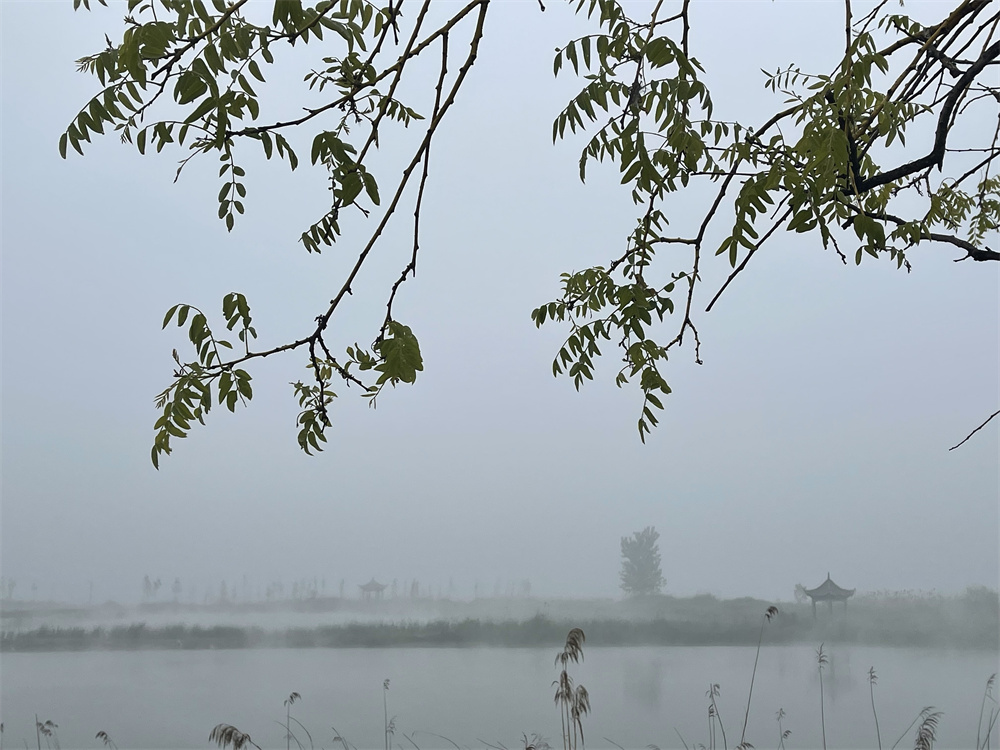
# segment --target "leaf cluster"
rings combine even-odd
[[[885,12],[883,3],[852,25],[842,60],[831,73],[810,73],[793,64],[770,73],[764,71],[766,89],[785,96],[784,107],[761,127],[715,119],[703,68],[689,50],[690,8],[686,2],[674,16],[660,17],[664,4],[658,2],[647,18],[631,18],[620,4],[607,0],[584,0],[575,7],[600,21],[601,32],[576,39],[556,51],[552,69],[557,74],[570,66],[583,85],[552,123],[554,141],[582,131],[589,134],[580,156],[580,179],[593,161],[613,164],[641,213],[621,255],[609,264],[562,276],[561,297],[532,311],[536,326],[552,320],[569,326],[569,335],[553,361],[553,374],[570,376],[576,387],[593,378],[600,340],[618,342],[624,363],[615,380],[620,386],[636,374],[644,397],[638,432],[644,438],[670,390],[660,366],[671,349],[693,336],[695,361],[700,363],[700,340],[692,313],[705,245],[712,233],[721,236],[714,250],[734,270],[706,307],[708,311],[776,230],[817,236],[821,246],[848,260],[840,245],[853,243],[855,264],[865,257],[886,257],[909,271],[908,251],[926,242],[952,244],[976,260],[1000,260],[1000,254],[983,245],[1000,221],[996,176],[990,174],[991,163],[1000,153],[1000,122],[979,148],[949,148],[949,136],[960,118],[981,117],[981,102],[1000,101],[1000,90],[983,72],[1000,57],[1000,46],[990,40],[997,18],[984,16],[985,2],[962,1],[938,24],[924,27],[903,14]],[[709,199],[696,232],[682,236],[668,234],[671,196],[696,185]],[[885,166],[908,144],[906,135],[919,120],[935,132],[929,154],[894,167]],[[687,265],[657,259],[658,248],[687,248],[691,254]],[[666,314],[681,311],[672,336],[657,334]],[[903,50],[916,47],[916,57],[905,62]],[[968,152],[983,157],[968,170]],[[922,200],[924,208],[914,212],[912,193]],[[959,166],[949,174],[944,165],[949,158]],[[685,292],[683,303],[673,300],[674,290]]]
[[[793,63],[764,75],[764,88],[785,101],[762,126],[716,118],[707,72],[692,51],[690,2],[627,6],[614,0],[570,0],[576,12],[593,21],[595,29],[555,50],[553,74],[574,73],[582,86],[553,120],[552,140],[583,136],[578,170],[583,181],[591,168],[613,169],[638,211],[622,252],[603,264],[562,275],[559,296],[531,311],[536,326],[554,322],[570,329],[552,362],[553,375],[569,377],[577,388],[593,378],[604,347],[613,344],[621,358],[616,384],[636,383],[642,395],[637,432],[645,440],[671,392],[665,369],[671,350],[693,342],[693,360],[701,363],[698,315],[704,265],[721,255],[730,274],[705,307],[706,313],[778,230],[808,236],[846,261],[884,257],[909,270],[912,248],[930,243],[951,245],[975,261],[1000,260],[1000,252],[985,245],[1000,225],[1000,177],[993,173],[1000,150],[1000,128],[963,127],[1000,99],[1000,91],[990,74],[1000,58],[1000,42],[993,41],[997,20],[983,0],[957,0],[938,23],[922,24],[879,3],[866,16],[849,20],[843,56],[829,72],[805,71]],[[248,0],[129,0],[122,39],[77,62],[80,70],[96,77],[100,89],[78,112],[58,141],[63,158],[110,130],[142,153],[182,150],[177,176],[191,159],[214,153],[219,160],[217,214],[231,232],[248,206],[248,173],[236,157],[247,142],[258,142],[266,158],[300,165],[289,134],[300,133],[310,149],[309,165],[325,170],[330,182],[330,204],[298,237],[307,252],[318,253],[337,242],[347,218],[374,218],[374,228],[328,308],[315,318],[315,328],[301,338],[263,350],[250,349],[256,334],[245,298],[234,292],[222,300],[225,326],[238,334],[242,352],[213,334],[205,315],[190,305],[173,306],[163,322],[186,326],[195,355],[189,362],[177,356],[172,384],[158,395],[153,464],[218,402],[231,410],[252,397],[247,361],[297,349],[307,350],[311,380],[296,382],[298,443],[307,453],[321,449],[336,378],[357,386],[372,405],[386,384],[413,383],[424,365],[414,332],[394,319],[392,308],[399,285],[416,273],[421,209],[432,139],[478,56],[489,0],[447,8],[444,20],[431,29],[429,0],[404,17],[401,1],[381,7],[368,0],[275,0],[268,24],[250,19]],[[420,174],[413,215],[412,256],[389,291],[385,321],[370,347],[352,346],[339,361],[326,343],[326,331],[401,201],[413,174]],[[308,105],[290,115],[266,118],[264,91],[284,49],[321,42],[324,56],[304,77]],[[393,187],[375,174],[371,157],[392,124],[426,128]],[[421,86],[429,105],[426,118],[398,95],[411,62],[432,49],[440,51],[439,73],[433,84]],[[472,29],[458,70],[448,66],[458,28]],[[704,203],[696,213],[676,195],[684,191]],[[914,147],[913,131],[934,137]],[[90,9],[90,0],[74,0],[74,7]],[[902,151],[922,154],[900,163]]]

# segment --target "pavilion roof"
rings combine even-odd
[[[379,583],[373,578],[369,582],[359,585],[359,587],[362,591],[369,592],[382,592],[388,585]]]
[[[813,589],[806,589],[805,593],[815,601],[845,600],[854,595],[856,589],[844,589],[833,582],[828,572],[826,580],[819,586]]]

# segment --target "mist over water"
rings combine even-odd
[[[539,733],[554,746],[561,744],[558,715],[552,702],[553,649],[386,649],[4,654],[3,700],[7,745],[17,747],[23,737],[33,739],[32,716],[57,720],[62,747],[97,748],[96,732],[106,730],[122,748],[205,748],[209,730],[221,721],[239,727],[265,748],[283,747],[284,700],[293,691],[302,694],[291,714],[310,730],[317,747],[333,747],[334,726],[353,746],[374,750],[383,746],[382,680],[391,680],[386,696],[390,718],[395,721],[394,747],[438,748],[452,747],[440,734],[464,747],[520,746],[522,733]],[[583,720],[588,747],[683,747],[674,729],[691,745],[706,741],[709,683],[719,683],[718,708],[733,747],[739,739],[755,651],[752,647],[673,648],[586,648],[584,662],[572,668],[574,679],[590,691],[593,712]],[[824,680],[828,747],[869,748],[876,744],[867,673],[873,664],[879,674],[875,694],[885,748],[891,746],[924,705],[943,711],[936,748],[956,748],[974,745],[979,708],[988,676],[997,669],[997,653],[832,646]],[[776,712],[783,707],[788,748],[815,748],[821,745],[819,688],[814,648],[803,646],[764,647],[760,657],[746,739],[757,747],[777,746]],[[901,745],[912,746],[912,730]]]
[[[985,706],[987,723],[994,714],[996,692],[986,695],[987,679],[1000,669],[996,592],[972,589],[959,597],[871,594],[859,596],[848,608],[819,606],[815,618],[808,602],[785,602],[767,619],[763,600],[660,596],[595,600],[508,598],[467,601],[396,598],[369,601],[328,598],[197,607],[166,603],[134,607],[62,608],[4,605],[0,710],[9,746],[32,734],[34,716],[57,723],[61,747],[97,748],[96,732],[107,731],[121,748],[203,748],[213,726],[231,723],[266,748],[283,747],[283,701],[296,691],[292,714],[312,734],[316,747],[334,747],[337,733],[359,750],[384,748],[386,719],[391,721],[393,747],[452,747],[515,747],[536,733],[557,748],[563,740],[553,697],[554,657],[571,626],[586,629],[582,663],[568,665],[572,679],[589,690],[592,712],[583,718],[588,746],[595,748],[689,747],[707,740],[709,689],[718,684],[717,711],[732,748],[741,729],[752,677],[755,681],[746,739],[757,747],[773,746],[778,736],[776,713],[782,709],[787,748],[819,748],[824,707],[828,748],[875,747],[872,687],[885,746],[890,746],[926,706],[942,712],[937,748],[967,747]],[[825,659],[821,694],[818,652],[821,642]],[[758,637],[764,642],[754,676]]]

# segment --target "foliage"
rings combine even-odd
[[[622,590],[629,595],[646,595],[658,593],[664,584],[661,569],[661,561],[658,546],[659,533],[650,525],[641,531],[634,532],[632,537],[621,537],[622,568],[620,575]]]
[[[885,257],[908,270],[910,249],[926,243],[951,245],[976,262],[1000,259],[985,243],[1000,221],[1000,176],[991,175],[1000,129],[966,128],[1000,99],[990,68],[1000,56],[988,0],[956,0],[937,23],[924,24],[882,2],[858,19],[846,0],[843,56],[833,70],[817,72],[791,65],[765,73],[765,87],[786,101],[763,125],[719,118],[692,42],[689,0],[635,5],[638,17],[617,0],[569,0],[596,29],[556,50],[553,71],[572,69],[584,85],[554,120],[553,139],[587,134],[579,165],[581,180],[596,161],[612,164],[639,212],[623,252],[602,265],[562,275],[562,293],[530,314],[538,326],[554,321],[569,329],[551,369],[579,386],[592,379],[602,345],[615,343],[623,361],[615,380],[620,387],[635,381],[642,395],[637,429],[644,440],[671,390],[664,369],[671,352],[691,340],[695,362],[701,362],[696,313],[704,267],[719,255],[732,271],[707,304],[706,312],[778,229],[811,236],[846,261]],[[345,222],[370,220],[373,227],[342,282],[301,338],[261,349],[250,346],[258,338],[246,296],[234,291],[222,300],[222,323],[239,341],[219,337],[206,312],[188,304],[173,306],[163,321],[187,328],[194,357],[178,356],[171,383],[157,396],[153,464],[217,404],[232,410],[253,398],[249,365],[269,355],[303,351],[310,377],[292,384],[298,403],[298,445],[308,453],[322,449],[337,381],[357,386],[373,406],[385,385],[412,384],[423,367],[418,338],[392,314],[399,286],[416,272],[420,219],[432,142],[477,58],[490,0],[473,0],[438,19],[427,0],[412,10],[400,0],[380,6],[368,0],[277,0],[268,19],[245,0],[128,0],[123,36],[77,64],[101,86],[58,139],[63,157],[110,130],[142,153],[181,150],[178,176],[194,157],[219,160],[217,214],[230,231],[244,211],[249,182],[243,152],[251,145],[296,170],[301,159],[289,139],[292,132],[310,139],[309,163],[330,176],[331,204],[298,238],[306,252],[318,253],[336,243]],[[386,315],[371,344],[333,353],[326,336],[338,313],[411,182],[415,183],[412,255],[387,293]],[[284,48],[319,43],[323,57],[303,81],[323,101],[294,116],[271,120],[261,115],[263,93]],[[418,144],[402,162],[399,179],[387,181],[369,168],[382,138],[393,138],[391,126],[422,128]],[[690,233],[671,234],[677,194],[690,191],[705,203]],[[413,60],[440,54],[436,77],[414,81]],[[423,95],[422,113],[397,95],[404,80]],[[74,6],[90,9],[90,0],[74,0]],[[901,162],[902,149],[920,154]]]

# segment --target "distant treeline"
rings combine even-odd
[[[328,648],[446,647],[479,646],[510,647],[560,647],[571,627],[583,627],[588,647],[615,646],[681,646],[756,645],[761,623],[745,617],[730,621],[682,621],[659,618],[644,620],[603,619],[587,621],[563,621],[537,616],[525,621],[498,621],[474,619],[420,623],[362,623],[278,630],[229,626],[186,626],[148,627],[143,624],[92,629],[43,627],[23,632],[6,632],[0,635],[0,652],[169,649]],[[800,612],[784,612],[764,627],[764,644],[814,643],[820,641],[889,646],[997,649],[1000,628],[996,620],[959,625],[930,620],[882,618],[876,623],[867,613],[815,620]]]

